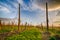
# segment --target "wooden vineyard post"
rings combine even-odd
[[[18,31],[20,31],[20,5],[19,3],[19,7],[18,10],[19,8],[18,20]]]
[[[2,29],[1,24],[1,19],[0,22],[0,31]]]
[[[53,31],[53,23],[52,25],[52,33]]]
[[[49,24],[48,24],[48,3],[46,2],[46,26],[47,26],[47,31],[43,32],[43,35],[42,35],[42,40],[49,40],[51,33],[49,32]],[[47,1],[47,0],[46,0]]]
[[[46,1],[46,20],[47,32],[49,29],[48,18],[48,5]]]
[[[25,24],[25,29],[27,29],[27,21]]]
[[[14,28],[14,22],[12,22],[12,32]]]
[[[41,22],[41,28],[43,31],[43,26]]]

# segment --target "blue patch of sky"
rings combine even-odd
[[[10,0],[8,1],[8,0],[0,0],[1,3],[3,3],[2,5],[5,5],[6,6],[6,5],[9,6],[10,5],[12,8],[15,8],[12,3],[9,2],[13,2],[14,3],[13,1]],[[5,5],[5,4],[7,4]]]
[[[5,17],[5,18],[8,18],[11,17],[11,18],[15,17],[16,14],[17,14],[17,9],[15,10],[14,4],[11,4],[15,2],[17,3],[17,1],[16,0],[0,0],[0,6],[5,7],[9,9],[10,13],[6,13],[6,12],[0,11],[0,17],[2,17],[2,18]],[[13,2],[11,3],[11,2]]]
[[[28,7],[30,2],[31,4],[30,0],[23,0],[24,4],[25,3]]]

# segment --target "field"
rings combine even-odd
[[[7,25],[6,26],[2,26],[0,30],[0,34],[3,34],[7,32],[9,33],[6,35],[10,35],[8,36],[4,35],[6,36],[2,37],[3,40],[43,40],[44,36],[43,35],[44,32],[46,32],[46,28],[44,26],[43,30],[41,27],[31,26],[20,26],[20,32],[19,33],[17,32],[18,28],[15,24],[15,26]],[[60,28],[58,27],[53,27],[55,28],[50,27],[49,29],[49,33],[51,33],[51,35],[49,35],[49,40],[59,40],[60,36]],[[14,34],[14,32],[15,32],[15,33]],[[12,33],[12,34],[11,35],[11,33]],[[45,36],[46,36],[46,35],[45,34]],[[48,38],[48,37],[47,36],[47,38]]]

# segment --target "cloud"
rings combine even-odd
[[[45,22],[46,21],[45,16],[45,9],[44,11],[45,7],[45,2],[47,1],[43,0],[38,1],[40,0],[32,0],[34,1],[30,0],[29,6],[26,5],[23,1],[24,0],[20,0],[20,5],[21,3],[22,9],[21,10],[29,11],[33,12],[34,10],[36,12],[36,16],[37,17],[33,18],[33,22],[34,20],[38,22],[36,24],[41,22]],[[56,17],[56,15],[58,11],[56,11],[60,8],[58,7],[59,5],[58,1],[54,2],[54,0],[52,1],[53,0],[48,0],[48,4],[49,2],[48,6],[50,6],[49,9],[49,22],[52,23],[58,20],[60,18]],[[59,0],[59,2],[60,2],[60,1]],[[57,6],[57,4],[58,4],[58,5]],[[37,19],[36,20],[36,18],[37,18]],[[18,0],[18,1],[19,1],[19,0]]]
[[[56,16],[60,16],[60,12],[59,10]]]
[[[47,0],[48,6],[49,10],[51,11],[56,10],[60,8],[60,0]],[[46,1],[46,0],[34,0],[33,3],[35,3],[39,8],[44,9],[45,9]]]
[[[9,18],[13,18],[17,16],[18,14],[17,15],[18,10],[18,6],[17,2],[14,1],[16,0],[11,1],[13,0],[7,0],[3,2],[1,0],[0,3],[0,18],[4,18],[2,17]]]
[[[32,0],[30,0],[28,4],[25,4],[23,0],[17,0],[18,2],[19,3],[20,3],[22,8],[20,9],[22,10],[33,11],[39,10],[38,6],[34,4]]]
[[[27,10],[27,6],[24,4],[23,0],[17,0],[18,2],[19,4],[20,2],[20,6],[21,5],[23,10]]]
[[[24,11],[25,10],[33,11],[38,10],[45,10],[45,8],[46,2],[45,4],[46,0],[30,0],[30,3],[28,4],[29,6],[26,5],[23,0],[17,0],[18,2],[19,3],[20,3]],[[49,11],[54,11],[60,9],[60,1],[58,0],[47,0],[48,4]]]
[[[5,13],[10,13],[10,10],[7,8],[0,5],[0,11],[7,12]]]
[[[0,11],[4,11],[4,13],[1,13],[2,16],[5,13],[5,16],[4,17],[6,16],[6,17],[13,18],[16,17],[18,15],[18,3],[20,3],[21,4],[21,19],[23,22],[26,22],[26,21],[30,23],[30,22],[33,22],[34,25],[34,23],[37,24],[37,23],[39,24],[39,23],[41,23],[41,22],[45,22],[46,20],[45,20],[45,10],[44,9],[45,9],[45,0],[40,0],[40,1],[39,0],[30,0],[30,2],[27,4],[25,4],[23,0],[17,0],[18,1],[18,3],[17,2],[12,2],[13,1],[7,0],[7,2],[6,3],[0,2],[0,4],[3,4],[0,6]],[[49,9],[51,9],[51,11],[49,11],[49,22],[52,22],[52,19],[54,23],[55,21],[58,21],[59,19],[58,17],[56,17],[56,14],[59,12],[57,10],[59,7],[56,7],[59,6],[60,3],[60,1],[58,2],[57,0],[55,3],[54,0],[52,1],[52,0],[48,0],[49,6],[50,6]],[[6,12],[10,14],[8,16],[6,16],[7,15]],[[25,13],[24,11],[26,11]],[[29,14],[27,15],[27,13]],[[57,4],[57,3],[59,3]],[[52,11],[54,11],[52,12]],[[31,16],[29,17],[29,16]],[[53,3],[54,2],[54,3]],[[55,9],[56,8],[56,9]],[[23,13],[22,12],[23,12]],[[17,15],[16,15],[17,14]],[[11,16],[11,17],[10,16]],[[37,18],[37,19],[36,19]],[[31,20],[32,19],[32,20]]]

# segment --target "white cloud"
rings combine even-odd
[[[21,4],[22,7],[24,8],[22,10],[28,10],[28,11],[37,11],[37,10],[40,10],[37,12],[37,15],[38,17],[37,18],[39,18],[40,21],[42,19],[42,21],[45,21],[45,12],[43,12],[44,10],[42,10],[43,9],[31,0],[30,0],[31,1],[31,3],[29,3],[29,7],[23,2],[23,0],[18,0],[18,2]],[[49,22],[51,22],[52,23],[55,22],[56,20],[59,20],[59,18],[58,17],[56,17],[57,11],[60,7],[59,8],[57,8],[57,10],[51,9],[54,10],[54,12],[51,11],[49,11],[49,14],[50,16],[49,16]],[[42,12],[41,11],[42,11]],[[42,13],[42,14],[41,14]],[[50,14],[51,14],[51,15]],[[40,16],[41,15],[41,16]]]
[[[6,12],[9,13],[11,11],[7,8],[2,6],[0,6],[0,11]]]
[[[30,0],[31,3],[27,4],[30,6],[28,6],[22,1],[24,0],[17,0],[19,4],[20,2],[21,5],[23,10],[33,11],[37,11],[35,10],[39,9],[37,5],[33,3],[33,2],[34,1]]]

